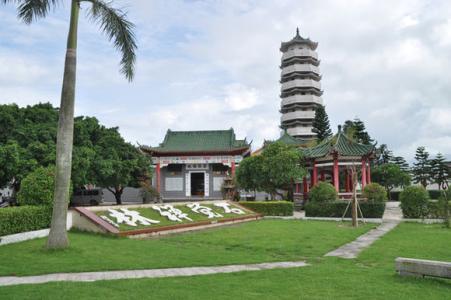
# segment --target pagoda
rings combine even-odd
[[[295,37],[289,41],[281,43],[280,51],[283,53],[281,61],[281,107],[280,111],[282,114],[280,127],[286,130],[288,134],[296,138],[307,139],[313,139],[317,136],[313,131],[313,121],[315,117],[315,110],[319,105],[323,105],[321,85],[320,81],[321,77],[319,67],[320,62],[317,55],[316,50],[318,43],[312,41],[308,38],[301,37],[297,28]]]

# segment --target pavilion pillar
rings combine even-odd
[[[295,184],[295,193],[298,193],[296,194],[300,193],[300,183],[298,182],[296,183]]]
[[[157,192],[160,193],[161,189],[161,170],[160,163],[157,163],[156,168],[156,184]]]
[[[315,186],[318,182],[318,176],[316,162],[317,161],[313,160],[313,164],[312,179],[312,186]]]
[[[308,196],[309,188],[308,184],[307,179],[305,176],[303,179],[303,188],[304,200],[307,200]]]
[[[366,185],[367,184],[366,179],[367,172],[366,171],[366,159],[364,158],[362,158],[361,175],[361,179],[362,191],[363,189]]]
[[[235,161],[232,161],[231,164],[231,176],[233,177],[235,176],[236,166]]]
[[[350,178],[348,170],[346,168],[345,173],[345,190],[347,193],[350,192]]]
[[[325,181],[325,172],[323,169],[320,173],[320,179],[321,181]]]
[[[336,155],[334,156],[333,173],[333,184],[337,192],[339,192],[339,171],[338,160],[338,156]]]
[[[370,184],[371,182],[371,173],[370,160],[368,160],[367,171],[367,183]]]

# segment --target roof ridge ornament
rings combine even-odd
[[[300,37],[299,30],[298,26],[297,28],[296,26],[296,37]]]
[[[342,126],[340,125],[338,125],[338,133],[341,133],[342,131]]]

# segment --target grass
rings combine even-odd
[[[160,223],[153,224],[150,226],[142,225],[138,223],[137,226],[130,226],[124,223],[119,225],[119,231],[126,231],[150,228],[162,227],[167,226],[197,222],[202,221],[212,221],[222,219],[227,219],[234,218],[256,214],[246,209],[242,208],[239,208],[246,213],[244,214],[225,213],[223,208],[216,207],[212,204],[203,204],[201,205],[212,209],[213,211],[222,215],[222,217],[213,218],[209,219],[206,215],[199,213],[195,213],[189,208],[184,205],[174,205],[175,208],[180,210],[189,217],[192,221],[186,219],[182,219],[181,218],[182,222],[170,221],[166,216],[161,216],[159,212],[149,207],[147,208],[134,208],[130,210],[139,212],[141,216],[157,221],[160,221]],[[95,213],[99,216],[105,216],[114,221],[116,219],[111,217],[108,211],[98,211]],[[231,208],[236,208],[238,207],[232,204]]]
[[[44,249],[45,239],[38,239],[0,247],[0,276],[11,275],[30,275],[61,272],[74,272],[108,270],[159,268],[218,265],[309,259],[320,256],[331,250],[352,240],[375,225],[367,225],[356,230],[342,223],[286,220],[262,220],[242,224],[184,234],[144,240],[137,240],[74,232],[69,233],[71,245],[69,249],[61,251],[48,251]]]
[[[450,299],[451,291],[451,281],[431,278],[421,279],[400,277],[394,273],[394,259],[399,256],[451,261],[451,230],[445,229],[439,225],[428,225],[403,223],[367,249],[356,260],[348,260],[330,257],[325,258],[319,253],[324,253],[325,247],[318,251],[306,251],[317,258],[310,257],[311,266],[302,268],[285,269],[188,277],[151,279],[103,281],[90,283],[52,283],[39,285],[15,286],[0,288],[0,299],[40,299],[44,298],[79,299],[97,299],[101,298],[116,299],[142,298],[147,299],[303,299],[429,299]],[[267,226],[295,226],[299,223],[306,228],[329,225],[331,230],[337,233],[336,223],[325,224],[317,222],[308,222],[278,221],[274,223],[265,221],[251,224]],[[320,237],[319,243],[327,243],[331,236],[320,231],[313,234]],[[275,241],[279,237],[273,235],[276,231],[270,231],[265,238]],[[348,228],[338,228],[345,229],[338,234],[349,233]],[[305,252],[305,248],[300,247],[299,252]],[[316,237],[311,237],[317,242]]]

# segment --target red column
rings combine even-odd
[[[325,181],[325,172],[323,169],[320,173],[320,177],[321,175],[320,179],[321,181]]]
[[[231,166],[231,176],[234,177],[235,173],[236,166],[234,161],[232,161]]]
[[[361,173],[362,174],[361,179],[362,189],[366,186],[367,182],[366,181],[366,162],[365,158],[362,158],[362,162]]]
[[[336,156],[334,157],[333,174],[333,180],[334,186],[337,192],[339,192],[339,174],[338,157]]]
[[[303,179],[303,188],[304,200],[308,199],[307,198],[308,188],[307,178],[305,176]]]
[[[345,190],[346,192],[350,192],[350,183],[348,170],[346,168],[345,173]]]
[[[156,182],[157,192],[160,193],[161,175],[160,163],[158,163],[156,167]]]
[[[312,186],[315,186],[318,182],[318,178],[317,169],[316,162],[314,159],[313,163],[313,167],[312,178],[313,179],[312,182]]]
[[[371,173],[370,162],[368,159],[367,172],[367,183],[370,184],[371,182]]]
[[[296,193],[300,193],[300,185],[301,184],[297,183],[295,185],[295,191]]]

